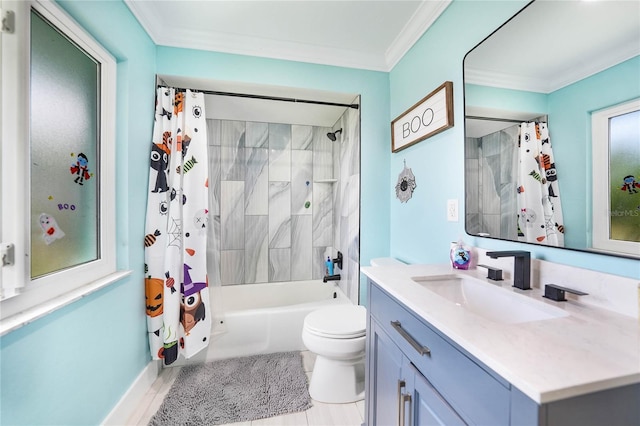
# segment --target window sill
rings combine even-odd
[[[115,283],[132,273],[131,269],[130,270],[118,271],[98,280],[92,282],[80,288],[71,291],[37,306],[28,309],[4,319],[0,320],[0,336],[10,333],[28,324],[76,301],[110,285]]]

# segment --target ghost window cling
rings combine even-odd
[[[63,238],[65,234],[59,226],[57,222],[53,216],[46,213],[42,213],[39,217],[39,223],[43,231],[42,237],[43,237],[45,243],[49,245],[55,241],[55,240]]]

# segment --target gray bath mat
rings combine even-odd
[[[154,426],[195,425],[216,425],[272,417],[288,413],[303,411],[313,406],[307,388],[307,377],[303,369],[300,352],[287,352],[215,361],[207,364],[183,367],[158,411],[152,418],[149,424]]]

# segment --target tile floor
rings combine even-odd
[[[271,418],[245,422],[233,423],[232,426],[361,426],[364,421],[364,401],[346,404],[329,404],[313,401],[313,407],[304,412],[295,413]],[[150,419],[160,406],[174,381],[180,369],[179,367],[163,369],[158,377],[143,399],[138,409],[132,415],[127,423],[129,425],[147,425]],[[309,378],[315,361],[315,355],[307,351],[302,352],[304,368]]]

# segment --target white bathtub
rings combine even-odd
[[[305,350],[301,336],[304,318],[311,311],[326,306],[352,303],[336,285],[318,280],[224,286],[212,289],[212,311],[220,312],[220,308],[216,309],[220,303],[224,316],[213,319],[213,331],[208,348],[185,362],[182,357],[173,364],[177,366],[187,364],[207,362],[217,359],[285,351]]]

